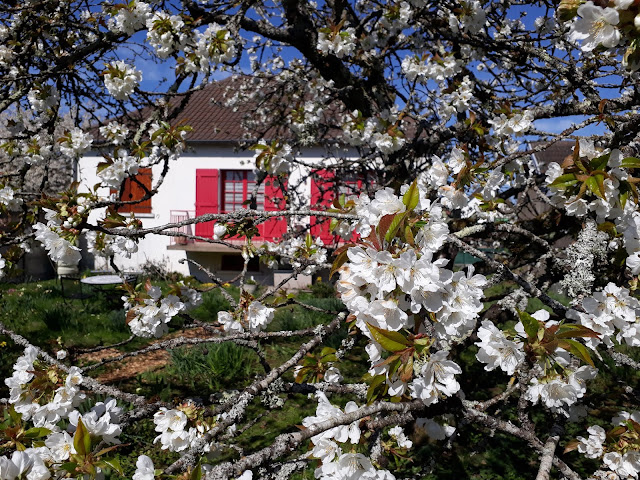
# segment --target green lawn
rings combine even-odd
[[[63,298],[59,284],[53,281],[16,285],[0,284],[0,308],[3,323],[50,352],[63,347],[73,353],[85,348],[116,343],[130,337],[123,310],[118,305],[116,292],[84,299]],[[432,442],[419,431],[412,432],[415,448],[412,462],[400,461],[398,475],[432,480],[451,479],[518,479],[535,477],[538,458],[527,445],[503,434],[488,435],[487,431],[468,426],[461,430],[456,442],[450,447],[443,442]],[[198,398],[208,403],[210,395],[244,387],[265,371],[252,350],[229,343],[192,347],[181,347],[170,352],[169,362],[161,368],[131,376],[116,383],[120,389],[167,401],[181,398]],[[237,444],[247,451],[265,447],[280,433],[294,430],[304,417],[315,413],[316,400],[297,393],[289,397],[283,408],[265,409],[258,396],[247,410],[247,420],[256,422],[237,437]],[[638,385],[639,373],[607,363],[596,362],[603,375],[591,384],[587,400],[590,416],[587,424],[598,423],[597,417],[609,418],[621,409],[636,410],[635,399],[610,380],[613,374],[630,385]],[[128,428],[121,437],[125,445],[118,450],[118,456],[128,478],[134,473],[137,455],[144,453],[153,458],[157,465],[167,465],[177,458],[177,454],[165,452],[151,442],[155,436],[152,419],[145,419]],[[508,376],[497,372],[487,373],[475,359],[476,348],[472,343],[456,352],[464,373],[459,378],[463,390],[477,400],[487,399],[503,390],[509,380]],[[332,317],[291,305],[277,311],[269,330],[306,328],[330,321]],[[368,366],[364,349],[365,341],[361,337],[339,367],[347,381],[360,381]],[[274,367],[289,358],[299,347],[298,339],[281,339],[260,343],[270,363]],[[219,310],[228,308],[228,304],[219,291],[205,292],[203,303],[190,314],[201,321],[214,321]],[[23,351],[7,339],[0,337],[0,376],[10,376],[13,362]],[[295,298],[308,304],[338,311],[342,303],[318,287],[314,293],[301,293]],[[564,457],[583,474],[593,472],[595,465],[573,451]],[[486,309],[500,296],[515,289],[515,284],[504,282],[487,290]],[[532,408],[532,417],[541,430],[550,427],[552,420],[541,408]],[[502,417],[517,422],[514,399],[500,406]],[[344,328],[326,339],[326,345],[337,348],[348,333]],[[155,341],[147,339],[137,339],[120,347],[121,352],[137,349]],[[568,425],[566,438],[585,435],[585,423]],[[529,300],[527,311],[532,312],[544,307],[537,299]],[[331,401],[342,406],[351,398],[334,395]],[[313,468],[292,478],[313,479]],[[0,398],[8,394],[4,384],[0,382]],[[103,368],[91,372],[95,376],[109,370]],[[288,371],[283,380],[293,381],[292,373]],[[226,452],[223,457],[235,457],[238,453]],[[232,287],[229,292],[237,298],[238,290]],[[556,294],[556,299],[564,303],[566,299]],[[175,324],[171,333],[175,333],[181,325]],[[304,453],[305,445],[297,454]]]

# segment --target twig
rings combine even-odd
[[[82,384],[97,393],[105,394],[114,398],[129,402],[138,406],[146,404],[147,400],[141,396],[129,393],[123,392],[112,386],[105,385],[88,376],[83,376]],[[45,351],[33,345],[22,336],[8,329],[0,322],[0,334],[4,334],[10,337],[15,343],[24,347],[31,347],[35,348],[39,356],[49,363],[68,373],[69,369],[67,366],[55,359]]]
[[[205,445],[209,442],[224,429],[238,421],[243,415],[250,401],[258,394],[265,390],[286,371],[295,365],[310,351],[323,341],[325,336],[331,333],[339,327],[346,316],[344,312],[337,316],[329,325],[319,327],[318,334],[308,342],[302,345],[296,353],[288,360],[267,374],[264,378],[257,380],[247,387],[244,391],[233,397],[214,411],[212,415],[227,413],[224,418],[220,418],[219,422],[202,437],[193,442],[190,448],[181,458],[165,469],[165,474],[173,474],[195,464],[198,455],[200,455]],[[207,478],[227,478],[214,476]]]
[[[549,480],[549,475],[553,462],[555,451],[561,436],[565,429],[560,424],[556,423],[552,428],[549,436],[542,450],[542,455],[538,472],[535,480]]]

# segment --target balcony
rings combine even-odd
[[[168,250],[179,250],[195,252],[219,252],[223,253],[232,252],[240,253],[241,249],[235,249],[225,245],[209,243],[201,241],[196,241],[191,238],[179,237],[171,236]],[[170,223],[177,223],[186,220],[196,218],[195,210],[170,210]],[[194,235],[195,226],[192,224],[172,229],[169,231],[180,233],[187,235]],[[227,243],[241,247],[246,242],[241,239],[227,239]]]
[[[176,223],[195,218],[195,211],[191,210],[170,210],[170,223]],[[170,246],[179,245],[183,246],[194,242],[194,240],[190,238],[170,236]],[[186,225],[181,227],[172,229],[170,231],[187,235],[193,235],[193,225]]]

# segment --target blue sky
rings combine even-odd
[[[168,83],[161,83],[163,79],[171,80],[173,76],[172,67],[173,62],[171,59],[157,63],[152,60],[140,47],[130,46],[136,50],[135,65],[143,73],[143,79],[141,83],[141,89],[148,91],[161,91],[167,88]],[[583,121],[586,117],[571,116],[551,119],[538,120],[534,123],[537,129],[553,133],[560,133],[575,124]],[[513,8],[514,18],[519,17],[521,12],[526,12],[525,17],[520,17],[527,27],[531,28],[536,18],[545,14],[545,10],[539,7],[523,6]],[[589,125],[575,133],[583,135],[602,134],[606,129],[602,123]],[[250,72],[248,56],[245,52],[240,63],[241,68],[246,72]],[[222,71],[213,74],[213,80],[226,77],[229,73]],[[132,40],[142,43],[144,39],[144,34],[138,33]],[[602,90],[601,96],[610,98],[613,93]],[[127,52],[123,46],[122,52],[124,57],[130,57],[131,51]],[[284,56],[286,61],[294,57],[290,54]]]

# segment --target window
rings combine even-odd
[[[256,185],[255,174],[251,171],[245,170],[196,169],[196,197],[195,210],[197,216],[209,213],[227,213],[250,207],[244,203],[250,198]],[[282,189],[286,189],[287,181],[283,180],[283,185],[275,178],[269,175],[256,191],[256,210],[278,211],[286,208],[286,200]],[[272,217],[258,225],[258,238],[271,241],[282,236],[287,229],[287,221],[282,217]],[[211,238],[213,234],[213,222],[196,223],[195,230],[197,236]]]
[[[363,176],[351,173],[352,174],[346,174],[342,177],[341,181],[338,185],[338,195],[354,196],[359,196],[366,188],[367,181],[365,180]],[[370,180],[368,183],[373,185],[376,183]]]
[[[134,177],[130,177],[125,180],[121,188],[121,192],[120,201],[134,201],[142,199],[146,195],[145,188],[150,191],[152,187],[152,173],[151,168],[140,168],[138,174]],[[118,210],[119,213],[127,213],[148,214],[152,213],[151,197],[141,202],[134,204],[123,205]],[[111,193],[117,193],[113,189]]]
[[[331,208],[334,199],[336,195],[357,196],[365,191],[374,189],[376,184],[374,178],[360,174],[354,173],[339,173],[337,177],[335,172],[324,170],[318,170],[313,173],[311,181],[311,207],[314,209],[324,209]],[[325,244],[330,244],[335,242],[336,238],[330,228],[330,218],[312,216],[310,220],[311,234],[314,237],[320,237]],[[339,183],[334,180],[339,179]]]
[[[246,170],[226,170],[222,172],[222,201],[221,210],[223,213],[235,211],[244,208],[250,208],[250,205],[244,205],[244,202],[250,198],[256,185],[255,172]],[[256,199],[256,208],[259,210],[264,210],[265,200],[265,186],[264,182],[258,188]]]
[[[242,271],[244,267],[244,258],[240,255],[222,255],[221,260],[221,270],[226,271]],[[259,259],[256,257],[250,259],[247,265],[247,271],[252,272],[260,272]]]

